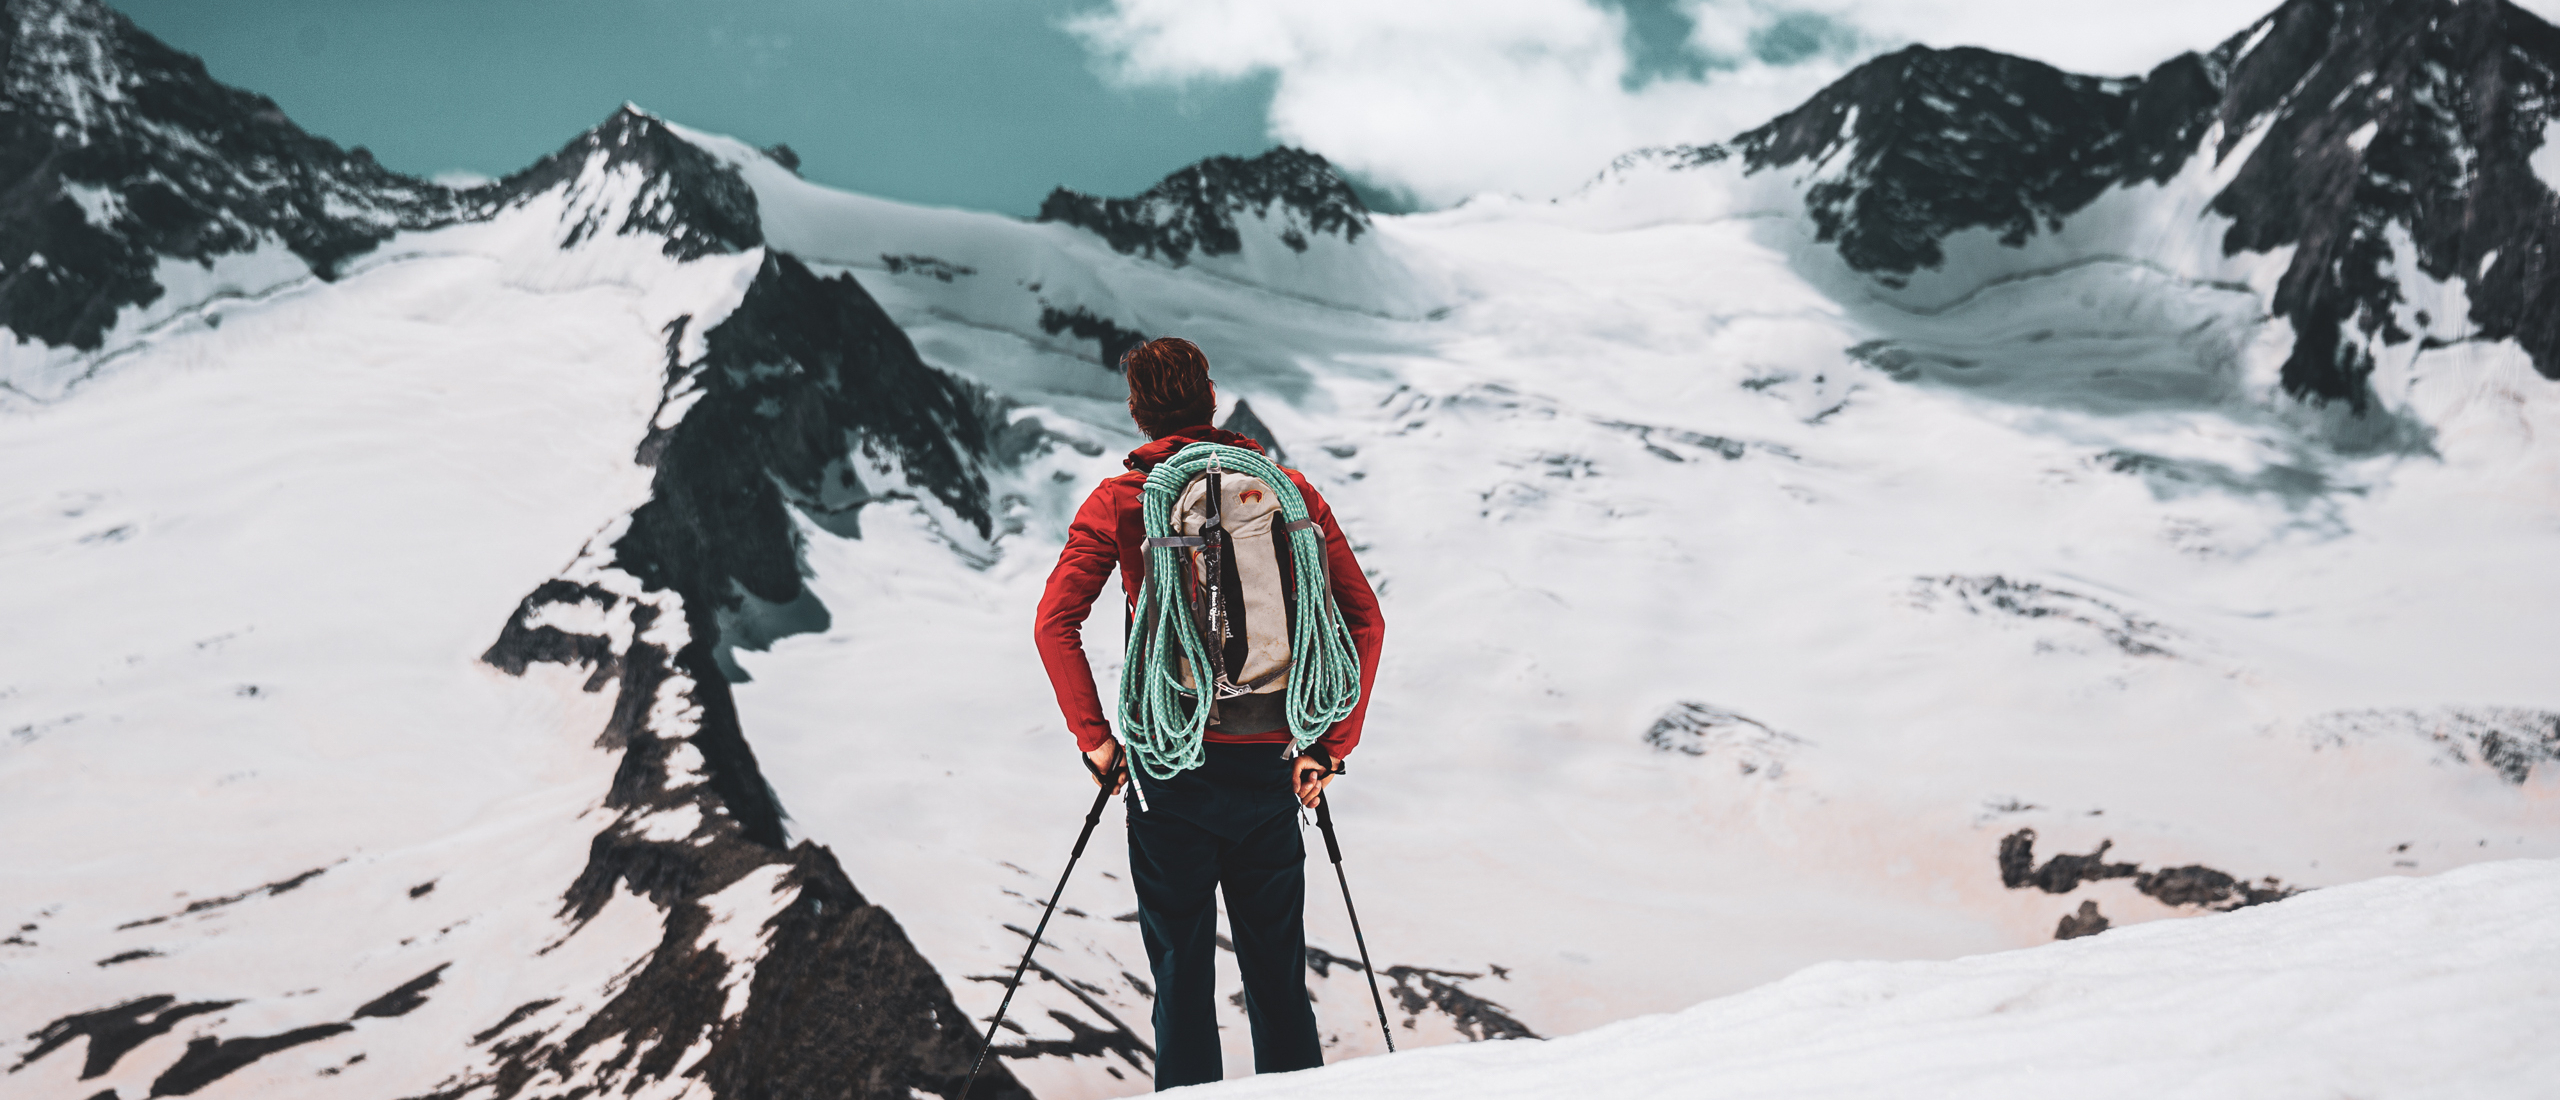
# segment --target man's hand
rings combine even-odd
[[[1117,770],[1121,751],[1118,743],[1114,741],[1083,754],[1092,777],[1098,786],[1108,783],[1113,793],[1117,793],[1125,782],[1125,775]]]
[[[1324,790],[1334,777],[1335,770],[1331,760],[1318,754],[1311,753],[1297,757],[1293,762],[1293,786],[1295,795],[1302,804],[1312,809]]]

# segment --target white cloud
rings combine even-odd
[[[1693,25],[1688,48],[1708,63],[1699,78],[1631,79],[1641,62],[1628,49],[1628,19],[1620,7],[1597,0],[1114,0],[1113,5],[1070,22],[1113,80],[1172,86],[1276,75],[1270,123],[1273,138],[1314,149],[1374,181],[1406,189],[1427,203],[1446,204],[1489,189],[1542,197],[1570,190],[1624,151],[1648,145],[1722,140],[1791,107],[1866,57],[1913,42],[1940,47],[1975,45],[2036,58],[2077,72],[2136,74],[2184,50],[2209,48],[2273,7],[2217,0],[1669,0]],[[1847,31],[1814,51],[1772,47],[1772,34],[1806,26]],[[2560,0],[2531,0],[2524,6],[2547,17],[2560,15]]]
[[[1278,77],[1271,115],[1273,137],[1313,148],[1372,179],[1409,190],[1428,203],[1449,203],[1489,188],[1550,195],[1576,185],[1627,148],[1677,141],[1713,141],[1788,106],[1842,70],[1837,63],[1781,70],[1759,65],[1715,74],[1711,83],[1665,79],[1628,90],[1629,57],[1624,16],[1579,0],[1123,0],[1072,25],[1122,81],[1164,84],[1236,79],[1268,71]]]

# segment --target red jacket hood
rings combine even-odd
[[[1184,447],[1197,442],[1209,442],[1246,448],[1262,454],[1263,448],[1248,436],[1206,425],[1182,428],[1171,434],[1156,439],[1131,451],[1124,461],[1128,469],[1141,472],[1149,471],[1155,465],[1171,457]]]

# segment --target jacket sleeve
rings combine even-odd
[[[1111,729],[1095,686],[1091,666],[1081,642],[1081,627],[1119,560],[1116,509],[1111,485],[1107,482],[1086,499],[1072,522],[1064,549],[1046,584],[1035,622],[1035,641],[1068,728],[1083,751],[1093,751],[1112,739]]]
[[[1375,677],[1383,643],[1384,623],[1378,601],[1327,502],[1299,477],[1301,491],[1324,536],[1328,583],[1349,629],[1360,663],[1360,697],[1352,713],[1317,740],[1315,747],[1339,762],[1360,743],[1366,712],[1372,700]]]

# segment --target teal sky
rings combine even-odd
[[[625,100],[686,125],[795,149],[813,182],[908,201],[1029,215],[1055,185],[1108,195],[1135,194],[1173,169],[1213,153],[1254,154],[1268,147],[1269,79],[1177,90],[1106,85],[1060,21],[1097,0],[109,0],[148,32],[205,60],[215,78],[270,96],[303,127],[347,146],[366,146],[388,167],[425,176],[459,169],[494,176],[523,167],[604,119]]]

